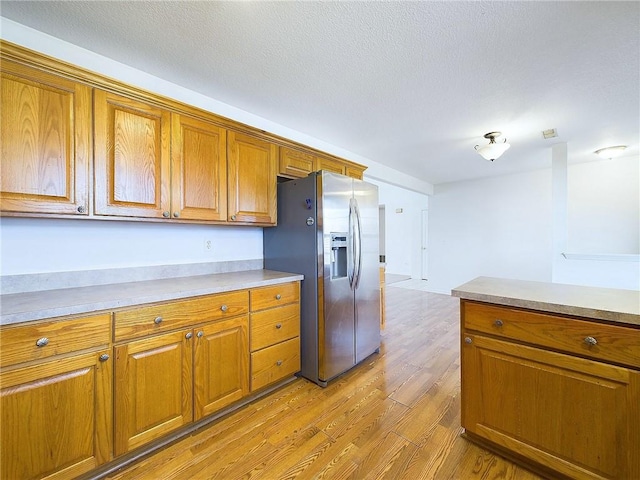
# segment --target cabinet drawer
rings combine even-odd
[[[238,291],[207,296],[181,301],[145,306],[115,313],[115,342],[119,341],[167,331],[178,328],[190,327],[194,324],[206,321],[228,318],[247,313],[249,304],[248,291]]]
[[[271,286],[259,288],[251,290],[251,310],[255,312],[256,311],[300,301],[299,300],[299,281]]]
[[[0,330],[0,342],[2,346],[2,354],[0,358],[0,368],[28,361],[48,358],[57,355],[104,345],[110,343],[110,313],[94,316],[81,318],[33,323],[11,326],[3,326]]]
[[[300,344],[299,337],[294,338],[251,354],[251,390],[254,391],[295,373],[300,370]]]
[[[271,309],[256,313],[251,313],[250,342],[251,352],[283,341],[300,335],[300,308],[298,303],[297,303],[278,308]]]
[[[468,329],[568,352],[625,365],[635,368],[640,368],[640,329],[629,328],[570,318],[520,309],[463,301],[462,308],[464,327]]]

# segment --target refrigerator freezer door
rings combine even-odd
[[[380,344],[380,301],[379,278],[379,230],[378,223],[379,219],[377,186],[358,180],[353,180],[354,196],[356,200],[360,217],[360,255],[361,261],[356,280],[357,287],[355,294],[356,364],[371,354],[379,350]]]
[[[264,254],[264,265],[267,269],[304,274],[304,279],[301,284],[301,375],[309,379],[318,382],[318,357],[319,353],[318,334],[318,316],[319,306],[318,287],[322,282],[323,249],[321,236],[317,228],[317,197],[315,176],[278,184],[278,226],[265,228],[263,232]]]
[[[323,172],[318,177],[318,228],[322,231],[324,250],[324,275],[318,291],[320,312],[318,316],[319,344],[319,378],[323,381],[327,381],[352,367],[355,363],[354,295],[351,289],[348,275],[332,277],[332,237],[349,232],[349,207],[352,194],[352,179],[345,176]],[[347,261],[352,262],[353,254],[350,242],[347,238]],[[353,272],[353,265],[348,265],[349,272]]]

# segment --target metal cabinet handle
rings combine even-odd
[[[597,345],[598,342],[597,342],[596,338],[595,338],[591,336],[587,336],[584,340],[585,343],[591,346]]]
[[[278,360],[276,363],[277,366],[281,366],[283,363],[283,361],[282,360]]]
[[[221,311],[223,312],[227,312],[228,310],[228,306],[225,304],[224,303],[221,307]]]
[[[280,323],[276,324],[275,327],[276,329],[280,329],[282,328],[282,324]]]
[[[85,213],[86,209],[85,206],[78,206],[77,211],[77,212],[82,214]]]
[[[168,211],[164,211],[162,214],[162,215],[164,218],[168,218],[170,217],[170,213]]]
[[[197,333],[197,337],[200,338],[202,338],[204,334],[203,331],[198,331]]]
[[[191,339],[193,335],[192,332],[188,332],[187,334],[186,332],[185,338],[187,339]]]
[[[494,321],[494,325],[498,327],[502,327],[503,325],[503,321],[501,319],[497,319]]]
[[[275,296],[276,300],[280,300],[281,299],[281,295],[279,294],[278,294]]]
[[[46,337],[42,337],[36,341],[36,346],[38,347],[42,347],[46,346],[49,342],[49,339]]]
[[[100,355],[99,359],[101,362],[105,362],[105,361],[109,360],[110,356],[107,354],[103,354],[101,355]]]
[[[472,339],[469,337],[465,337],[464,341],[465,341],[466,344],[472,344]]]
[[[177,211],[173,213],[173,217],[175,218],[179,218],[180,215],[179,212],[178,213]]]
[[[230,217],[232,221],[235,221],[236,219],[236,215],[231,215],[231,217]]]
[[[163,318],[160,316],[159,316],[155,318],[154,321],[155,324],[158,325],[163,321]]]

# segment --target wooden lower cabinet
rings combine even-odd
[[[299,282],[253,289],[250,292],[251,314],[250,325],[251,369],[251,391],[254,392],[294,374],[300,371],[301,362],[300,345],[300,287]]]
[[[191,422],[193,418],[192,411],[192,338],[193,334],[191,330],[182,330],[130,342],[114,347],[115,359],[115,440],[114,449],[115,455],[123,454]]]
[[[249,389],[248,315],[235,318],[206,324],[196,328],[196,334],[194,358],[195,420],[199,420],[248,395]]]
[[[468,329],[462,329],[462,425],[470,439],[480,441],[541,468],[542,472],[553,472],[572,479],[640,479],[640,372],[633,369],[511,341],[506,338],[497,338]],[[492,321],[505,337],[511,325],[509,314],[516,321],[513,309]],[[544,331],[530,328],[531,336],[558,338],[561,329]],[[482,311],[468,305],[462,311],[472,325]],[[607,350],[607,337],[604,332],[598,337],[601,353]],[[596,323],[593,330],[601,330],[607,326]],[[629,338],[639,334],[630,328]]]
[[[248,315],[206,323],[191,329],[185,329],[129,342],[115,347],[116,374],[115,389],[115,455],[121,455],[188,424],[201,419],[246,396],[249,392],[248,378],[249,362],[248,335]]]
[[[111,459],[112,421],[112,364],[108,349],[50,360],[13,369],[3,370],[0,374],[1,396],[1,417],[0,478],[7,479],[45,478],[49,479],[74,478],[97,467]]]

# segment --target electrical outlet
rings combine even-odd
[[[211,252],[212,252],[213,247],[212,242],[212,240],[207,238],[204,241],[204,251],[208,253]]]

